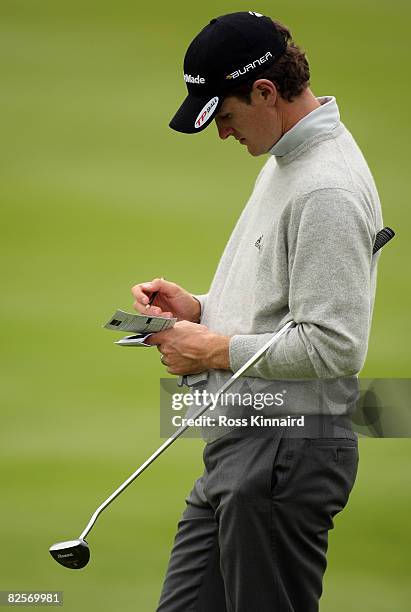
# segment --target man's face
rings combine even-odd
[[[231,135],[242,144],[246,145],[250,154],[256,156],[267,153],[282,135],[281,125],[275,103],[277,95],[274,87],[274,93],[258,86],[257,81],[254,85],[251,95],[251,104],[232,96],[225,98],[223,103],[215,118],[216,123],[220,138],[226,139]]]

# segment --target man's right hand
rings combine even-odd
[[[156,278],[149,282],[138,284],[132,287],[132,293],[135,298],[134,307],[139,313],[155,316],[175,317],[179,320],[186,320],[196,323],[200,322],[201,310],[200,302],[188,292],[176,284],[160,278]],[[158,290],[158,293],[152,305],[147,308],[151,295]]]

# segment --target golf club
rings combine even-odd
[[[56,543],[49,548],[49,552],[56,561],[65,567],[72,569],[80,569],[86,566],[90,558],[90,550],[85,538],[91,530],[100,514],[139,476],[178,438],[191,426],[185,424],[180,427],[126,480],[99,506],[91,517],[86,527],[77,539]],[[241,376],[260,359],[263,354],[289,329],[296,324],[291,320],[279,330],[236,372],[226,382],[217,392],[213,400],[202,406],[192,415],[191,419],[196,419],[207,411],[223,393],[229,389],[234,383]],[[373,250],[373,255],[396,235],[391,228],[387,227],[378,232]]]

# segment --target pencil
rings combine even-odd
[[[153,292],[150,297],[148,304],[146,305],[146,309],[148,309],[153,303],[159,292],[159,290]],[[161,277],[161,280],[164,280],[164,277]]]
[[[151,294],[148,304],[146,305],[146,309],[148,309],[153,303],[159,292],[160,291],[156,291]]]

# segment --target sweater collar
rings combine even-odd
[[[335,128],[340,123],[340,116],[338,107],[335,97],[329,96],[316,98],[322,105],[312,111],[298,122],[278,140],[269,152],[274,156],[281,157],[291,152],[308,139],[321,133],[328,132]]]

